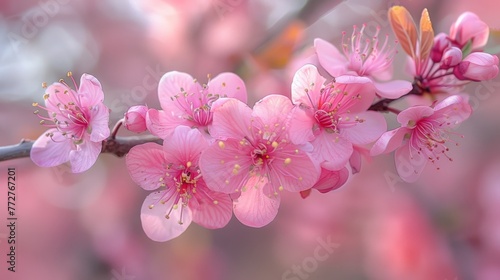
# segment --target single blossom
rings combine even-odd
[[[165,74],[161,79],[159,84],[158,93],[160,104],[163,110],[150,109],[147,114],[147,127],[152,134],[164,139],[168,135],[179,125],[184,125],[200,129],[201,131],[206,132],[212,121],[211,105],[216,100],[223,97],[230,97],[246,102],[247,98],[246,88],[244,82],[236,75],[232,73],[222,73],[209,81],[207,85],[201,85],[187,73],[172,71]]]
[[[127,130],[134,132],[139,133],[143,132],[147,130],[146,121],[146,115],[148,110],[148,106],[139,105],[141,106],[133,106],[125,113],[124,120],[124,125]]]
[[[379,27],[376,33],[372,38],[366,38],[363,33],[366,26],[364,24],[360,30],[355,25],[352,35],[346,39],[346,33],[343,31],[342,46],[342,53],[333,45],[319,38],[315,39],[314,44],[319,63],[328,73],[334,77],[345,75],[354,75],[371,78],[375,86],[377,94],[383,97],[394,99],[408,93],[412,87],[410,82],[400,80],[396,80],[387,82],[376,82],[379,81],[386,81],[392,78],[392,74],[393,70],[392,66],[394,57],[396,51],[388,46],[388,35],[382,45],[378,39]]]
[[[156,241],[167,241],[176,237],[183,233],[192,221],[209,229],[222,228],[229,222],[232,214],[230,197],[226,194],[218,193],[209,189],[200,173],[198,162],[201,152],[208,147],[208,143],[199,131],[185,126],[177,126],[170,135],[165,138],[163,147],[155,143],[148,143],[133,147],[126,157],[127,168],[133,180],[144,189],[155,191],[146,197],[141,209],[141,219],[143,228],[148,237]]]
[[[480,81],[493,79],[498,75],[499,71],[498,65],[499,61],[497,56],[481,52],[475,52],[470,54],[461,61],[454,69],[454,74],[458,79],[463,80]]]
[[[280,95],[269,95],[257,103],[252,110],[244,103],[235,99],[220,100],[213,104],[213,124],[210,128],[210,133],[216,140],[210,147],[203,152],[200,159],[200,168],[207,184],[212,190],[231,194],[235,193],[235,197],[239,195],[234,202],[234,214],[243,224],[254,227],[261,227],[272,221],[277,213],[280,202],[280,192],[284,190],[298,192],[311,188],[316,182],[320,174],[319,164],[315,163],[301,146],[293,144],[288,137],[288,114],[293,106],[288,98]]]
[[[468,45],[466,44],[470,44],[470,51],[476,51],[480,49],[485,46],[488,40],[489,34],[489,29],[488,25],[484,22],[475,14],[471,12],[465,12],[459,16],[455,23],[451,26],[449,36],[453,43],[457,46],[462,49]]]
[[[72,172],[76,173],[86,171],[95,163],[102,148],[102,142],[111,134],[108,126],[109,120],[109,110],[103,103],[104,96],[101,85],[95,77],[87,74],[82,74],[79,88],[69,71],[68,75],[72,80],[76,90],[72,89],[62,80],[47,87],[44,95],[45,107],[37,103],[32,104],[38,108],[34,113],[41,118],[40,125],[50,128],[34,142],[30,155],[33,162],[41,167],[51,167],[70,162]],[[47,111],[48,116],[41,116],[41,110]]]
[[[459,124],[468,118],[471,114],[472,110],[465,97],[453,95],[436,104],[434,107],[424,106],[414,106],[402,111],[397,118],[402,127],[384,133],[374,145],[371,150],[371,155],[374,156],[384,153],[388,153],[396,150],[395,156],[396,166],[398,173],[402,179],[408,182],[414,182],[417,180],[428,161],[434,163],[442,158],[446,158],[452,160],[448,154],[449,149],[446,145],[450,142],[454,143],[449,137],[451,128]]]
[[[294,143],[299,144],[310,142],[313,146],[312,154],[322,165],[322,167],[332,170],[342,169],[349,162],[354,150],[352,145],[366,145],[376,140],[387,128],[386,121],[381,113],[367,110],[374,100],[375,91],[369,79],[365,77],[349,76],[338,76],[334,82],[324,84],[327,80],[319,75],[316,67],[312,65],[306,65],[297,71],[292,84],[292,101],[297,105],[293,110],[291,116],[290,138]]]

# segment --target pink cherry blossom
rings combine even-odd
[[[224,227],[229,221],[232,214],[230,197],[226,194],[214,192],[207,187],[198,167],[198,163],[201,152],[208,147],[208,143],[199,131],[185,126],[178,126],[164,141],[163,147],[155,143],[148,143],[133,147],[126,157],[126,164],[132,179],[144,189],[157,190],[146,197],[141,209],[141,219],[143,228],[148,237],[156,241],[167,241],[176,237],[184,232],[192,221],[207,228],[211,229]]]
[[[50,167],[59,165],[69,161],[71,165],[72,172],[77,173],[88,170],[96,161],[102,147],[102,142],[111,134],[108,126],[109,118],[109,110],[103,103],[104,96],[101,85],[95,77],[87,74],[82,75],[79,89],[69,71],[68,75],[73,81],[76,91],[72,89],[62,80],[49,86],[46,90],[44,95],[45,107],[36,103],[32,104],[38,108],[35,112],[41,119],[40,123],[49,129],[36,140],[32,147],[30,156],[34,163],[43,167]],[[40,115],[40,110],[44,110],[48,113],[47,117]]]
[[[410,82],[399,80],[395,80],[383,83],[378,81],[386,81],[392,78],[392,70],[393,59],[396,51],[388,46],[388,35],[381,46],[377,35],[381,29],[379,27],[374,37],[370,38],[364,37],[363,31],[366,26],[364,24],[360,30],[355,25],[352,35],[346,40],[345,31],[343,34],[342,53],[333,45],[319,38],[315,39],[314,44],[320,65],[331,75],[335,77],[343,75],[354,75],[371,78],[376,88],[377,94],[386,98],[396,99],[409,92],[413,88]]]
[[[236,75],[232,73],[223,73],[209,81],[207,85],[201,85],[187,73],[173,71],[165,74],[160,81],[158,92],[160,103],[163,110],[150,109],[147,114],[147,125],[150,132],[158,137],[163,138],[170,134],[178,125],[184,125],[197,128],[205,132],[212,121],[211,104],[220,97],[231,97],[246,102],[247,96],[245,85],[243,81]]]
[[[134,132],[139,133],[143,132],[147,130],[146,123],[146,115],[148,110],[148,106],[139,105],[141,106],[133,106],[125,113],[124,122],[124,126],[130,131]]]
[[[294,143],[299,144],[310,142],[314,146],[312,153],[317,160],[322,163],[322,167],[332,170],[339,170],[347,164],[353,152],[353,145],[364,145],[375,141],[387,128],[385,120],[380,112],[366,111],[373,102],[375,95],[374,87],[368,78],[353,76],[338,76],[334,82],[324,84],[327,80],[319,75],[316,67],[312,65],[306,65],[297,71],[292,84],[292,100],[297,106],[292,110],[291,120],[293,124],[290,129],[290,138]]]
[[[452,160],[447,153],[450,149],[445,145],[452,141],[449,136],[452,133],[448,130],[470,117],[472,110],[465,97],[453,95],[436,104],[434,107],[424,106],[414,106],[402,111],[397,118],[402,127],[384,133],[374,145],[371,150],[371,155],[374,156],[384,153],[388,153],[396,150],[395,156],[396,166],[398,173],[402,179],[408,182],[416,182],[427,162],[430,161],[434,163],[443,157]]]
[[[493,79],[498,75],[499,71],[498,65],[499,61],[497,56],[481,52],[475,52],[470,54],[459,63],[454,69],[454,74],[458,79],[463,80],[480,81]]]
[[[252,110],[244,103],[236,99],[227,99],[216,101],[213,108],[213,125],[209,127],[210,133],[216,140],[200,157],[200,168],[208,187],[215,191],[239,195],[234,204],[234,214],[243,224],[254,227],[261,227],[272,221],[277,213],[280,202],[280,192],[284,190],[298,192],[311,188],[316,182],[320,174],[320,168],[301,147],[292,143],[288,136],[288,114],[293,106],[289,98],[279,95],[269,95],[257,103]]]
[[[488,40],[489,34],[489,29],[488,25],[484,22],[475,14],[471,12],[465,12],[459,16],[455,23],[451,26],[449,36],[452,41],[456,45],[460,48],[464,48],[469,42],[471,43],[470,50],[475,51],[480,49],[485,46]]]

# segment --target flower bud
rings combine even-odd
[[[487,42],[489,35],[489,28],[487,24],[481,20],[479,18],[477,15],[471,12],[466,12],[461,14],[455,23],[451,26],[450,31],[450,37],[458,47],[462,49],[470,40],[472,45],[471,46],[471,51],[476,51],[484,47]]]
[[[499,71],[498,65],[499,61],[497,56],[481,52],[475,52],[470,54],[454,68],[454,74],[458,79],[462,80],[466,80],[479,81],[488,80],[492,79],[496,77]]]
[[[441,69],[448,69],[454,67],[459,64],[462,60],[462,52],[459,48],[455,47],[450,47],[444,51],[441,63]]]
[[[443,54],[443,53],[447,48],[451,46],[451,42],[447,34],[443,33],[440,33],[434,37],[434,44],[430,55],[431,59],[435,62],[440,62],[442,58]]]
[[[125,114],[125,118],[124,125],[128,130],[133,132],[140,133],[146,131],[147,127],[146,126],[146,114],[148,110],[148,106],[132,106]]]

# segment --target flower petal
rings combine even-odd
[[[208,92],[214,95],[218,95],[221,97],[226,97],[235,98],[245,103],[247,102],[247,93],[245,84],[243,80],[237,75],[229,72],[225,72],[218,75],[214,78],[208,82]]]
[[[234,208],[233,210],[236,217],[241,223],[248,226],[257,228],[262,227],[270,223],[276,217],[280,203],[280,196],[273,196],[269,197],[262,191],[268,187],[264,186],[268,183],[265,177],[252,176],[248,181],[246,189],[243,190],[240,197],[234,201]]]
[[[397,121],[404,127],[408,127],[413,128],[416,124],[417,122],[423,118],[431,116],[434,112],[434,109],[431,108],[427,106],[413,106],[400,112],[397,117]]]
[[[248,179],[251,164],[253,164],[252,159],[249,155],[252,149],[251,145],[241,145],[238,140],[230,139],[226,141],[217,141],[204,151],[200,156],[199,165],[202,175],[208,187],[212,190],[229,194],[241,190],[242,187]]]
[[[73,173],[78,173],[83,172],[87,170],[96,162],[99,155],[102,149],[102,142],[92,142],[85,140],[82,144],[76,145],[76,149],[70,151],[69,155],[69,159]]]
[[[170,112],[162,111],[164,110],[149,109],[146,115],[146,125],[149,131],[154,135],[163,139],[172,133],[175,128],[179,125],[188,125],[189,123],[188,121],[181,118],[175,116]]]
[[[214,229],[221,228],[227,225],[232,216],[232,202],[228,194],[221,193],[212,191],[205,186],[204,182],[202,188],[199,180],[197,190],[195,197],[197,199],[191,199],[189,202],[190,209],[192,210],[194,222],[209,229]]]
[[[229,98],[223,98],[225,99],[220,99],[213,103],[212,108],[213,116],[213,120],[212,124],[209,128],[210,135],[215,138],[220,139],[225,139],[229,138],[238,139],[242,139],[245,137],[249,137],[248,132],[251,122],[252,110],[244,103],[237,99]],[[254,139],[250,139],[251,142]]]
[[[405,181],[409,183],[416,182],[421,174],[427,163],[427,159],[422,154],[418,154],[416,150],[410,151],[411,147],[409,145],[405,145],[398,149],[395,153],[395,163],[397,171],[400,177]]]
[[[56,129],[49,129],[39,137],[34,143],[32,147],[30,152],[30,156],[32,161],[39,166],[44,167],[51,167],[59,165],[64,163],[68,161],[70,152],[74,147],[71,140],[67,139],[60,134]],[[45,135],[49,133],[54,133],[52,139]]]
[[[348,75],[344,75],[335,78],[335,88],[341,91],[347,95],[343,98],[350,98],[356,101],[351,103],[351,105],[346,106],[342,106],[344,113],[348,111],[354,113],[366,111],[372,104],[374,100],[375,96],[375,89],[372,82],[369,78],[365,77],[354,76]]]
[[[410,82],[402,80],[393,80],[395,81],[383,82],[373,82],[374,85],[376,89],[376,93],[380,96],[384,98],[392,99],[396,99],[410,92],[411,91],[413,86]]]
[[[147,143],[132,147],[128,154],[126,156],[126,165],[132,180],[146,190],[152,190],[157,189],[160,185],[160,178],[165,175],[165,170],[163,166],[166,162],[163,149],[161,145],[154,143]]]
[[[320,177],[316,183],[313,187],[322,193],[326,193],[333,190],[337,189],[346,183],[349,177],[349,172],[347,168],[342,168],[341,170],[335,171],[329,170],[322,168]]]
[[[271,193],[267,194],[276,195],[281,186],[285,190],[296,192],[302,191],[311,188],[319,178],[320,172],[319,164],[312,160],[308,154],[292,144],[288,144],[288,147],[281,147],[280,151],[273,154],[274,159],[270,165],[269,170],[271,181]]]
[[[382,134],[381,136],[375,143],[372,147],[370,153],[371,156],[376,156],[384,153],[388,153],[393,151],[401,146],[406,133],[411,133],[411,129],[405,127],[401,127],[394,130],[388,131]]]
[[[191,75],[182,72],[172,71],[163,75],[159,83],[158,90],[158,95],[159,99],[162,109],[167,112],[171,112],[175,115],[179,115],[183,113],[182,108],[179,108],[179,104],[176,100],[180,97],[180,98],[184,98],[186,92],[191,93],[195,92],[198,93],[202,88]]]
[[[313,131],[313,127],[316,122],[313,115],[312,109],[301,108],[300,106],[295,106],[292,110],[290,115],[289,136],[292,143],[297,144],[302,144],[313,140],[315,136],[314,137]]]
[[[179,202],[179,206],[173,208],[175,200],[174,199],[170,199],[164,203],[158,203],[164,196],[165,192],[154,192],[147,196],[141,208],[141,219],[143,230],[149,238],[155,241],[162,242],[170,240],[177,237],[185,231],[192,221],[192,217],[191,210],[187,207],[181,207],[182,203]],[[172,208],[168,218],[165,217]],[[151,204],[155,207],[150,208]]]
[[[317,106],[320,95],[320,91],[326,79],[322,77],[319,73],[317,69],[314,65],[307,64],[300,68],[294,75],[292,84],[291,88],[292,92],[291,95],[293,103],[298,104],[302,103],[308,106],[313,107]]]
[[[293,105],[288,97],[282,95],[272,94],[263,98],[254,105],[253,110],[252,116],[260,119],[263,123],[268,124],[283,124],[287,121],[289,114],[293,107]]]
[[[314,157],[319,159],[322,163],[321,164],[322,167],[332,170],[338,170],[343,168],[347,163],[353,151],[353,147],[351,143],[342,137],[338,134],[330,133],[323,131],[312,143],[314,147],[314,152],[313,150]]]
[[[100,82],[93,76],[88,74],[84,74],[81,76],[80,83],[78,94],[80,95],[82,106],[88,107],[102,103],[104,99],[104,94]]]
[[[351,120],[358,118],[364,121],[356,123],[354,126],[350,126],[340,129],[340,133],[342,137],[343,137],[352,143],[357,145],[361,145],[368,144],[378,139],[387,129],[387,125],[386,121],[384,117],[381,113],[377,112],[369,111],[356,114],[346,114],[342,116],[343,118],[347,117]]]
[[[434,108],[436,117],[445,118],[446,122],[442,124],[448,126],[453,126],[460,123],[469,118],[472,113],[472,109],[468,102],[467,98],[462,96],[457,95],[453,95],[445,99],[437,104]]]
[[[95,142],[100,142],[104,140],[109,137],[110,133],[109,124],[109,111],[107,107],[102,103],[98,103],[90,109],[91,119],[89,128],[91,128],[90,141]]]
[[[348,62],[344,55],[333,45],[326,41],[317,37],[314,41],[314,45],[316,52],[318,56],[318,59],[322,67],[331,75],[335,77],[346,74]]]
[[[193,129],[189,127],[185,126],[179,126],[175,128],[173,133],[165,138],[163,148],[165,152],[165,157],[169,159],[171,163],[173,159],[176,159],[177,163],[184,164],[190,162],[195,165],[198,165],[198,161],[201,153],[208,148],[208,143],[205,138],[198,129]]]

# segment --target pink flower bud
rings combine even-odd
[[[488,80],[492,79],[496,77],[499,71],[498,65],[499,61],[497,56],[481,52],[475,52],[470,54],[461,62],[454,68],[454,74],[458,79],[462,80],[466,80],[479,81]]]
[[[125,114],[125,120],[124,125],[128,130],[133,132],[140,133],[146,131],[147,127],[146,126],[146,114],[148,110],[148,106],[132,106]]]
[[[444,51],[441,64],[441,69],[448,69],[457,65],[462,61],[462,52],[459,48],[455,47],[450,47]]]
[[[489,35],[489,29],[488,25],[484,22],[475,14],[471,12],[466,12],[461,14],[455,23],[451,26],[450,31],[450,38],[459,46],[457,47],[463,48],[471,39],[472,43],[471,48],[472,51],[481,49],[487,42]]]
[[[447,34],[443,33],[439,33],[436,37],[435,35],[433,49],[432,47],[430,58],[435,62],[440,62],[442,58],[444,50],[445,51],[450,45],[451,47],[451,42]]]

